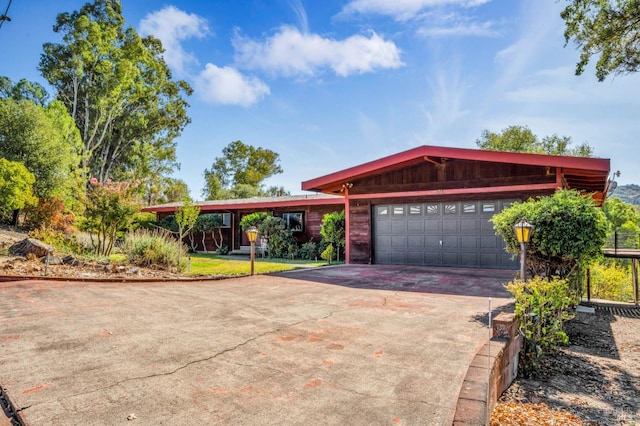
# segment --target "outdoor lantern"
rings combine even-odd
[[[514,229],[516,234],[517,241],[522,244],[522,243],[526,244],[529,243],[530,237],[533,230],[534,226],[527,222],[527,220],[523,218],[514,225]]]
[[[254,226],[252,226],[248,228],[246,232],[248,238],[251,243],[255,243],[258,233],[258,229]]]
[[[521,280],[526,281],[525,263],[526,265],[526,246],[528,242],[529,244],[531,234],[534,228],[527,220],[523,218],[517,222],[514,226],[514,228],[517,240],[520,244],[521,248],[521,257],[520,261],[521,265],[520,272],[520,276]]]
[[[258,233],[258,229],[254,226],[252,226],[247,229],[246,233],[251,245],[250,252],[251,274],[252,275],[254,275],[255,247],[255,242],[257,238]]]

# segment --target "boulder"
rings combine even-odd
[[[47,255],[47,253],[53,252],[53,247],[50,246],[36,239],[30,238],[25,238],[24,240],[14,243],[9,249],[9,253],[14,256],[29,256],[27,255],[32,254],[36,257],[40,258]]]

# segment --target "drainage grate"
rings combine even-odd
[[[0,405],[4,414],[10,421],[12,426],[24,426],[23,421],[17,413],[13,405],[10,401],[3,388],[0,386]]]
[[[623,317],[628,318],[635,318],[640,319],[640,307],[615,306],[597,305],[596,304],[595,308],[599,311],[606,312],[614,315]]]

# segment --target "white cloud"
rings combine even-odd
[[[400,21],[406,21],[416,17],[425,9],[443,6],[450,6],[473,7],[487,3],[492,0],[353,0],[345,5],[341,13],[344,14],[377,14],[391,16]]]
[[[204,19],[195,14],[188,14],[172,6],[168,6],[160,10],[147,14],[140,23],[140,32],[144,35],[152,35],[161,40],[165,50],[164,57],[167,64],[178,74],[183,74],[188,64],[198,62],[194,55],[184,51],[180,42],[192,38],[203,38],[210,32],[206,22]]]
[[[262,42],[236,36],[233,43],[236,50],[236,62],[249,69],[265,70],[275,74],[287,76],[312,76],[325,67],[331,69],[338,75],[344,77],[354,74],[361,74],[380,69],[397,68],[404,65],[400,58],[401,51],[393,42],[385,40],[374,32],[368,37],[361,35],[355,35],[343,40],[336,40],[322,37],[316,34],[303,34],[298,29],[283,25],[275,35]]]
[[[257,78],[243,75],[235,69],[227,66],[220,68],[213,64],[209,63],[205,68],[194,80],[196,93],[207,102],[230,105],[234,105],[249,106],[257,102],[270,93],[269,87]]]
[[[494,37],[500,34],[497,30],[494,29],[494,23],[488,21],[483,23],[472,23],[460,22],[451,26],[437,26],[429,27],[425,26],[417,31],[417,34],[428,37],[474,36],[487,37]]]
[[[300,30],[304,33],[308,33],[309,31],[308,22],[308,18],[305,10],[300,0],[291,0],[290,5],[292,9],[296,16]]]

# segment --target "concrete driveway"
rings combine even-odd
[[[392,268],[343,266],[283,274],[191,283],[85,283],[34,281],[0,283],[0,383],[29,425],[104,425],[130,424],[337,425],[451,425],[457,398],[468,365],[489,334],[484,319],[488,308],[487,294],[468,294],[468,288],[455,292],[453,288],[478,278],[478,271],[455,275],[421,268],[401,274],[403,267]],[[433,285],[428,292],[377,290],[392,274],[396,283],[421,282],[431,273],[433,280],[445,280],[449,291],[438,292]],[[494,309],[511,301],[492,291]],[[491,281],[494,290],[500,290],[504,277],[498,272]],[[353,287],[326,284],[344,277]],[[375,281],[369,275],[378,268],[385,269],[388,274],[374,273]]]

